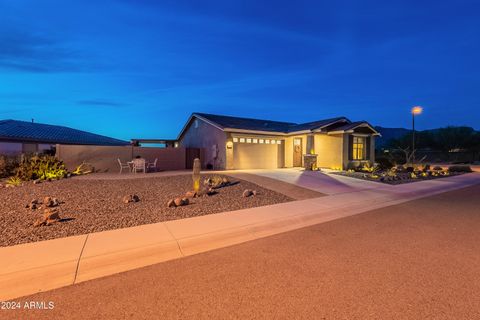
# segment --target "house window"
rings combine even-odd
[[[353,139],[353,148],[352,153],[353,151],[352,159],[355,160],[364,160],[365,158],[365,151],[364,153],[365,147],[365,137],[358,137],[354,136]]]

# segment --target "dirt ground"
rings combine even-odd
[[[373,211],[238,245],[159,264],[23,298],[15,301],[53,302],[53,310],[0,310],[0,318],[13,319],[283,319],[480,319],[480,201],[480,185],[471,187]]]
[[[38,184],[27,183],[21,187],[0,189],[0,247],[5,246],[101,231],[177,219],[261,206],[290,201],[289,197],[237,178],[230,178],[233,185],[217,189],[218,193],[212,196],[192,199],[190,205],[176,208],[167,208],[166,204],[170,199],[184,196],[186,192],[193,188],[191,175],[180,175],[154,178],[113,180],[69,179]],[[41,200],[46,196],[54,197],[63,202],[60,206],[60,217],[66,220],[49,226],[33,227],[35,220],[41,217],[43,210],[31,210],[24,207],[33,199]],[[122,199],[127,194],[137,194],[141,200],[136,203],[123,204]],[[245,198],[241,195],[246,188],[258,191],[257,196]]]

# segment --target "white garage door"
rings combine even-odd
[[[279,167],[278,154],[279,145],[275,144],[267,144],[245,143],[234,143],[234,169],[271,169]]]

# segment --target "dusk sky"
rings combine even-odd
[[[113,0],[101,1],[48,1],[0,0],[0,119],[16,119],[68,126],[118,138],[174,138],[193,111],[297,122],[304,122],[339,116],[388,127],[410,127],[410,107],[420,104],[425,109],[417,122],[420,129],[451,125],[468,125],[480,130],[480,1],[182,1]]]

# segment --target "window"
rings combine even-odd
[[[245,143],[245,138],[240,138],[240,143]]]
[[[264,143],[264,139],[259,139],[259,143],[262,144]]]
[[[267,144],[270,144],[270,140],[266,139],[268,140],[265,140],[266,145]]]
[[[240,140],[238,138],[234,137],[233,140],[233,142],[237,142]]]
[[[247,138],[246,141],[248,143],[252,143],[252,139],[251,138]]]
[[[258,139],[254,138],[253,137],[253,141],[252,139],[253,143],[258,143]]]
[[[353,148],[352,153],[353,151],[352,158],[354,160],[364,160],[365,158],[365,152],[364,154],[365,146],[365,137],[358,137],[354,136],[353,139]]]
[[[277,144],[281,144],[282,143],[281,140],[277,140]]]
[[[275,144],[276,142],[276,140],[271,140],[271,144]]]

